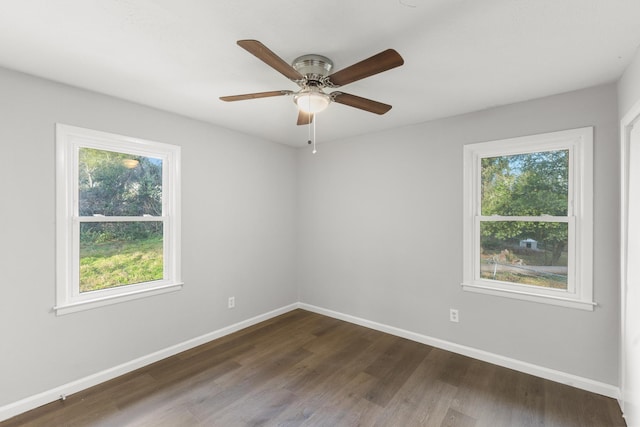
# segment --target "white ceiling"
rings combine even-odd
[[[394,105],[383,117],[335,103],[317,117],[317,140],[321,142],[401,126],[611,82],[619,78],[640,45],[640,0],[170,0],[0,0],[0,65],[9,68],[148,105],[293,146],[306,146],[307,126],[296,126],[297,111],[290,96],[225,103],[218,96],[275,90],[297,90],[297,86],[235,44],[238,39],[258,39],[289,63],[302,54],[317,53],[333,59],[336,71],[388,48],[394,48],[404,57],[406,65],[342,87],[342,91]]]

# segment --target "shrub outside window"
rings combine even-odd
[[[467,145],[464,148],[464,263],[463,286],[465,290],[590,310],[594,307],[592,300],[592,127]]]
[[[180,148],[176,146],[58,124],[57,129],[57,292],[56,314],[63,314],[103,305],[179,289],[182,285],[180,279],[179,204],[179,174]]]

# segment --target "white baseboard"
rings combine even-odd
[[[299,308],[299,303],[294,303],[249,319],[186,341],[114,367],[43,392],[4,406],[0,407],[0,422],[22,413],[57,400],[61,398],[99,384],[163,359],[198,346],[290,311]]]
[[[4,406],[0,408],[0,421],[4,420],[72,394],[112,379],[158,361],[253,325],[299,308],[411,340],[501,366],[617,399],[620,399],[620,389],[615,386],[521,361],[492,353],[420,334],[304,303],[295,303],[249,319],[175,345],[111,368]]]
[[[620,391],[619,387],[586,378],[540,366],[492,353],[420,334],[368,320],[315,306],[303,303],[299,303],[299,308],[387,333],[449,351],[497,365],[529,374],[556,382],[568,385],[616,399],[620,399]]]

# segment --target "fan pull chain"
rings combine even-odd
[[[308,115],[308,144],[310,145],[312,144],[311,133],[311,117],[312,116]]]
[[[317,115],[314,116],[316,116],[314,121],[313,122],[313,149],[312,154],[316,154],[317,150],[316,149],[316,131]]]

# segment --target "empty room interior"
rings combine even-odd
[[[241,426],[549,426],[640,427],[640,418],[640,178],[640,82],[640,2],[633,0],[424,0],[325,1],[13,0],[0,2],[0,160],[2,301],[0,305],[0,426],[182,425]]]

